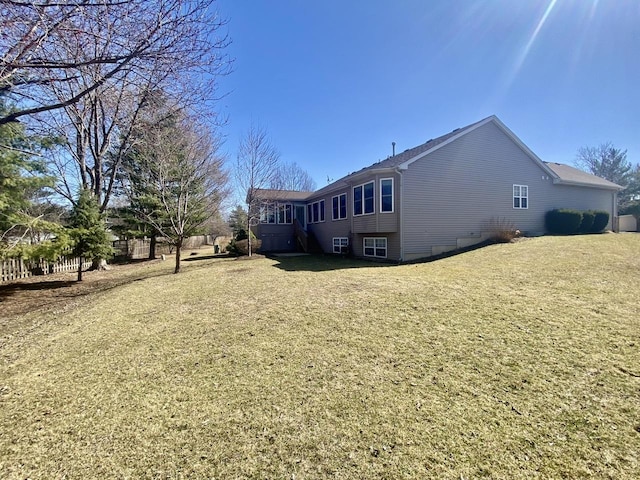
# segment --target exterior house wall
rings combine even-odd
[[[351,203],[348,193],[348,188],[343,187],[325,193],[321,195],[310,197],[307,203],[310,204],[321,200],[325,200],[325,218],[324,222],[312,223],[307,223],[307,230],[313,234],[324,252],[330,254],[333,250],[333,237],[350,237],[351,228],[350,221],[351,216],[349,210]],[[332,220],[333,213],[332,202],[333,197],[347,192],[347,218],[339,220]]]
[[[528,234],[544,233],[544,214],[552,208],[599,209],[609,211],[613,217],[612,205],[615,195],[612,191],[553,184],[552,178],[496,125],[489,122],[409,165],[403,176],[403,261],[434,255],[449,250],[479,242],[486,238],[486,224],[493,218],[503,218],[513,222],[516,228]],[[528,186],[528,209],[513,209],[513,184]]]
[[[322,194],[309,197],[307,203],[311,203],[321,200],[325,200],[325,222],[310,223],[307,227],[315,236],[324,252],[329,253],[333,252],[333,237],[349,237],[350,248],[354,255],[363,257],[363,237],[387,237],[387,258],[395,260],[400,259],[400,237],[399,233],[400,215],[400,176],[392,171],[366,175]],[[371,182],[374,181],[374,213],[370,214],[354,216],[353,211],[354,198],[353,187]],[[381,213],[381,193],[380,180],[393,178],[393,212]],[[333,211],[332,206],[333,196],[347,194],[347,219],[332,220]]]
[[[256,237],[262,241],[261,247],[261,251],[270,252],[295,251],[296,247],[296,242],[294,228],[292,224],[266,224],[262,223],[257,226]]]
[[[325,210],[324,221],[313,223],[307,218],[306,229],[311,232],[324,252],[333,253],[333,238],[348,237],[351,251],[356,256],[364,256],[364,238],[386,238],[386,259],[407,261],[430,256],[475,244],[489,238],[491,221],[508,222],[528,236],[545,233],[545,212],[555,208],[570,208],[580,210],[604,210],[610,213],[609,229],[616,215],[616,185],[559,164],[544,164],[494,116],[461,129],[456,130],[354,173],[314,193],[277,191],[266,192],[275,200],[299,206],[304,205],[305,216],[309,205],[324,199]],[[280,251],[297,249],[294,225],[260,224],[256,229],[266,251]],[[374,182],[374,213],[354,216],[354,187]],[[393,179],[394,211],[381,213],[381,179]],[[333,197],[346,194],[346,219],[333,219]],[[527,208],[514,208],[514,185],[527,186]],[[375,240],[375,252],[379,255],[383,247]],[[589,186],[574,185],[565,182],[586,182]]]

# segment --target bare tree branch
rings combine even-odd
[[[226,23],[215,14],[214,6],[215,0],[137,0],[54,3],[0,0],[0,17],[3,21],[0,43],[0,91],[11,96],[20,108],[0,118],[0,125],[25,117],[70,106],[89,94],[120,80],[121,75],[133,73],[145,79],[152,72],[162,72],[161,76],[180,78],[182,83],[190,83],[191,77],[199,81],[191,85],[205,101],[213,99],[215,76],[228,72],[230,63],[223,52],[229,41],[222,29]],[[52,87],[68,84],[86,76],[88,70],[95,73],[90,82],[85,82],[80,89],[70,89],[63,98],[49,95]]]
[[[263,199],[260,194],[260,190],[269,188],[276,178],[280,164],[280,154],[271,141],[265,129],[256,125],[252,124],[240,142],[237,158],[235,173],[237,186],[242,193],[246,193],[247,215],[248,255],[251,256],[251,226],[255,225],[259,215],[260,203]]]

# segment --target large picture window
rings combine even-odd
[[[332,197],[332,208],[333,214],[332,219],[337,220],[346,219],[347,217],[346,194],[340,194],[340,195]]]
[[[387,257],[387,237],[365,237],[363,241],[364,243],[364,256],[383,258]]]
[[[380,211],[383,213],[391,213],[394,211],[393,192],[393,178],[389,178],[385,179],[380,179]]]
[[[513,208],[518,209],[528,209],[528,185],[519,185],[513,184]]]
[[[374,213],[374,181],[353,187],[354,216]]]

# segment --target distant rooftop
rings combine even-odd
[[[610,189],[622,189],[625,188],[612,182],[570,166],[568,165],[550,162],[544,162],[559,178],[563,183],[581,185],[585,185]]]

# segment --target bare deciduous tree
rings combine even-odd
[[[215,0],[123,0],[106,2],[98,0],[66,2],[0,0],[0,17],[2,21],[2,34],[0,38],[0,93],[9,95],[20,107],[0,117],[0,125],[28,115],[59,109],[72,105],[91,93],[111,84],[121,82],[123,76],[156,77],[172,78],[175,86],[189,83],[207,100],[212,79],[228,66],[227,59],[222,53],[228,42],[226,35],[220,35],[224,22],[216,15],[213,7]]]
[[[219,214],[222,201],[227,194],[227,175],[223,168],[223,158],[218,154],[221,138],[208,128],[187,115],[179,115],[166,122],[148,125],[139,135],[135,150],[135,160],[127,163],[124,169],[124,188],[131,202],[132,207],[141,220],[145,222],[176,246],[176,257],[174,273],[180,273],[181,251],[185,239],[197,233],[210,219]],[[135,208],[142,205],[146,208]]]
[[[595,147],[582,147],[578,149],[575,164],[580,168],[593,174],[625,187],[628,187],[632,180],[632,165],[627,159],[627,151],[615,148],[611,142],[607,142]],[[618,202],[620,206],[627,205],[633,194],[633,189],[626,188],[618,194]]]
[[[279,190],[304,191],[314,191],[316,188],[316,183],[310,175],[303,169],[294,162],[293,163],[281,164],[277,171],[274,179],[271,184],[271,188]]]
[[[252,124],[241,140],[238,152],[235,173],[237,186],[241,193],[246,193],[245,201],[247,206],[247,213],[248,255],[252,255],[251,227],[256,225],[259,219],[260,211],[260,204],[264,198],[260,195],[260,190],[269,188],[276,178],[280,162],[280,154],[271,141],[265,129],[256,125]]]

